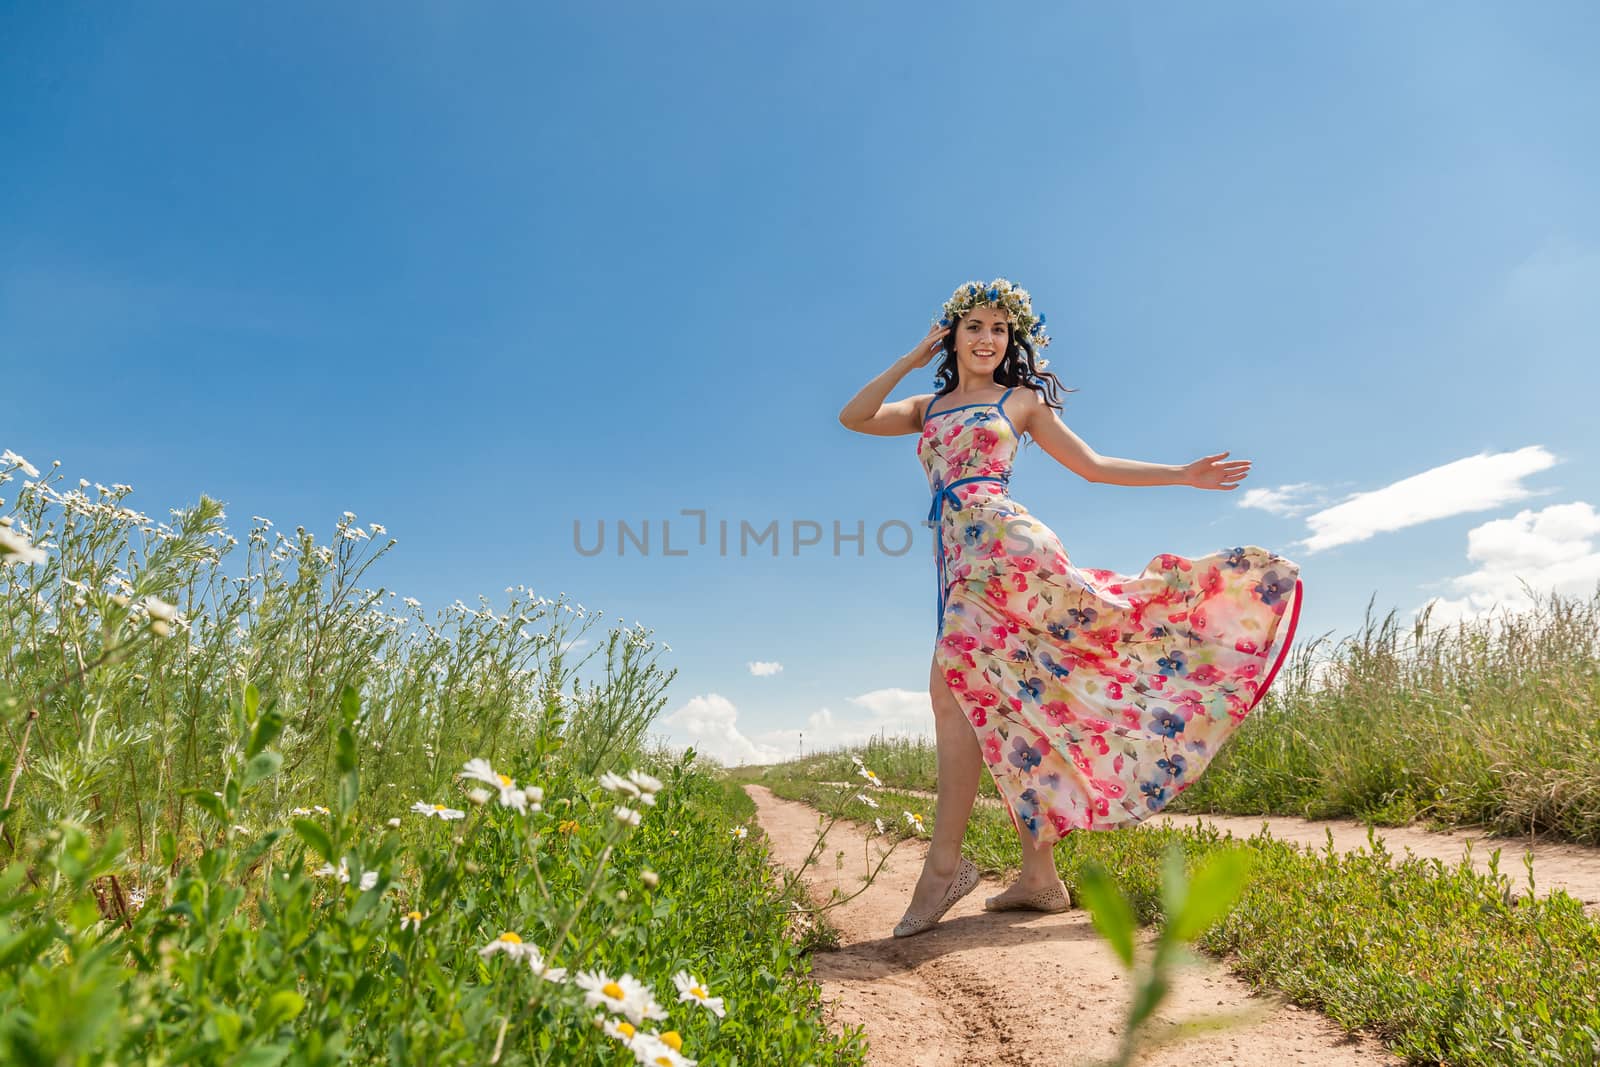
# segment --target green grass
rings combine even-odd
[[[1182,842],[1192,867],[1219,848],[1248,847],[1254,854],[1253,874],[1237,904],[1198,943],[1255,986],[1279,990],[1294,1002],[1320,1011],[1348,1030],[1367,1029],[1413,1064],[1572,1064],[1600,1062],[1600,925],[1567,893],[1513,896],[1513,881],[1500,870],[1479,875],[1466,860],[1454,867],[1413,857],[1395,858],[1370,835],[1368,848],[1343,855],[1331,846],[1312,853],[1260,834],[1241,841],[1211,827],[1143,829],[1068,834],[1054,851],[1062,878],[1075,892],[1082,868],[1093,861],[1112,874],[1143,924],[1162,921],[1159,888],[1162,851],[1172,839]],[[979,808],[972,815],[963,851],[983,869],[996,874],[1017,869],[1021,855],[1015,832],[1004,811]],[[866,824],[879,817],[905,835],[901,810],[917,811],[932,828],[933,812],[928,800],[891,789],[874,792],[880,810],[848,798],[843,816]],[[766,781],[776,794],[833,811],[840,791],[773,774]]]
[[[511,1064],[630,1063],[635,1057],[595,1021],[622,1018],[610,1005],[587,1003],[579,971],[637,978],[666,1012],[641,1024],[703,1065],[864,1063],[862,1034],[827,1031],[807,952],[836,934],[806,916],[796,887],[774,879],[762,838],[730,833],[754,813],[749,799],[705,760],[650,750],[643,738],[673,676],[643,626],[596,629],[600,613],[518,587],[501,604],[455,605],[433,616],[366,577],[394,542],[346,515],[326,545],[302,529],[287,537],[257,519],[239,548],[210,499],[160,524],[127,506],[128,488],[63,489],[59,473],[16,487],[17,466],[0,463],[0,485],[13,502],[0,552],[36,562],[0,561],[0,908],[0,1061],[9,1064]],[[529,965],[489,946],[535,945],[566,980],[543,982]],[[540,795],[460,779],[466,760],[479,759]],[[608,775],[632,768],[663,779],[653,806]],[[725,1015],[677,997],[681,971],[724,1000]],[[450,822],[410,810],[417,802],[462,811]]]

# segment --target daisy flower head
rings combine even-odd
[[[640,796],[641,791],[638,785],[627,779],[608,771],[603,773],[597,780],[602,787],[615,792],[636,798]]]
[[[580,971],[574,982],[584,991],[586,1007],[600,1006],[625,1017],[637,1027],[646,1019],[665,1019],[666,1014],[645,985],[628,973],[612,979],[598,971]]]
[[[462,820],[466,814],[463,810],[453,809],[441,804],[431,804],[420,801],[412,805],[410,810],[428,817],[434,817],[444,821]]]
[[[426,917],[423,913],[414,910],[408,912],[401,918],[400,923],[401,929],[418,929]]]
[[[886,826],[881,818],[874,818],[874,824],[878,834],[886,834],[887,830]]]
[[[851,754],[850,759],[858,768],[864,767],[864,762],[859,755]]]
[[[732,836],[738,840],[742,840],[746,838],[748,834],[748,828],[742,825],[733,828],[729,831]]]
[[[535,946],[529,945],[524,956],[536,976],[552,982],[563,982],[566,978],[567,972],[565,968],[553,967],[546,962],[540,950]]]
[[[613,812],[618,821],[631,826],[638,826],[642,817],[639,812],[624,805],[614,806]]]
[[[615,1039],[625,1047],[631,1047],[632,1043],[638,1032],[634,1025],[625,1019],[613,1019],[603,1015],[596,1015],[593,1020],[609,1036]]]
[[[628,779],[640,792],[642,796],[647,795],[652,797],[663,788],[663,784],[659,779],[639,770],[635,769],[628,772]],[[648,802],[653,804],[653,799]]]
[[[883,781],[873,772],[869,769],[863,766],[858,769],[858,774],[869,782],[870,785],[880,788],[884,787]]]
[[[351,882],[346,859],[341,859],[337,869],[326,863],[313,873],[320,876],[334,876],[342,885]],[[375,870],[370,870],[363,873],[359,883],[359,888],[363,891],[371,890],[377,883],[380,874]]]
[[[878,802],[863,793],[857,793],[855,799],[870,807],[875,809],[879,807]]]
[[[652,1067],[694,1067],[695,1061],[678,1050],[683,1048],[683,1037],[674,1029],[664,1033],[641,1033],[634,1040],[634,1061]]]
[[[529,959],[539,954],[537,947],[524,941],[516,932],[506,931],[486,945],[478,949],[478,955],[486,959],[497,953],[503,953],[516,960]]]
[[[682,1038],[675,1030],[662,1033],[648,1032],[639,1034],[630,1046],[635,1055],[636,1062],[654,1067],[695,1067],[697,1061],[681,1055]]]
[[[725,1013],[723,998],[712,997],[696,977],[685,971],[680,971],[673,976],[673,980],[678,990],[678,1000],[699,1003],[720,1018],[724,1017]]]
[[[480,758],[474,758],[466,763],[459,775],[464,778],[482,782],[498,790],[500,804],[522,812],[526,810],[528,800],[525,792],[517,787],[515,781],[509,776],[495,771],[487,760]]]
[[[917,832],[923,832],[925,828],[921,815],[907,811],[902,813],[907,823]]]

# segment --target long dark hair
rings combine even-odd
[[[1030,342],[1016,333],[1013,325],[1009,324],[1006,353],[993,372],[994,383],[1007,387],[1024,387],[1041,394],[1047,406],[1058,412],[1063,408],[1057,391],[1074,392],[1078,390],[1064,386],[1052,372],[1036,368],[1036,355]],[[955,336],[963,317],[958,315],[950,329],[944,355],[935,374],[935,394],[928,404],[930,408],[938,398],[953,390],[959,379],[958,365],[955,349]]]

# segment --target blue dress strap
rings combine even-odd
[[[1007,389],[998,402],[996,402],[996,406],[1000,414],[1011,428],[1014,435],[1017,434],[1016,428],[1005,411],[1004,406],[1005,401],[1014,390],[1015,386]]]

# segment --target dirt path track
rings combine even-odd
[[[1004,887],[989,878],[956,905],[934,929],[907,939],[894,939],[890,931],[903,914],[922,866],[926,845],[911,838],[900,845],[867,891],[827,914],[842,936],[840,951],[816,953],[812,961],[834,1026],[863,1025],[872,1049],[872,1067],[1027,1067],[1091,1063],[1114,1054],[1132,987],[1082,908],[1060,914],[983,912],[982,899]],[[1400,1064],[1371,1037],[1348,1038],[1322,1015],[1257,995],[1216,961],[1207,959],[1180,972],[1157,1019],[1177,1021],[1256,1006],[1264,1013],[1255,1023],[1219,1034],[1196,1036],[1152,1054],[1150,1062],[1276,1067],[1293,1064],[1342,1065]],[[792,869],[802,862],[819,829],[816,809],[777,797],[763,786],[747,785],[776,860]],[[836,885],[845,895],[857,891],[868,868],[865,835],[844,821],[830,829],[821,864],[805,872],[813,899],[825,902]],[[1139,935],[1143,947],[1152,934]]]
[[[1394,856],[1403,858],[1407,850],[1424,859],[1437,858],[1447,866],[1455,866],[1466,856],[1470,844],[1473,867],[1480,872],[1488,872],[1493,851],[1500,848],[1499,872],[1510,877],[1513,896],[1526,891],[1527,873],[1523,865],[1524,852],[1532,851],[1536,893],[1542,895],[1559,888],[1583,903],[1586,911],[1600,917],[1600,847],[1537,839],[1493,837],[1469,831],[1431,831],[1417,827],[1384,827],[1375,832]],[[1206,822],[1243,840],[1257,834],[1265,825],[1272,838],[1320,850],[1326,847],[1328,831],[1332,831],[1335,849],[1349,853],[1368,847],[1366,824],[1350,819],[1308,820],[1287,816],[1186,815],[1163,813],[1150,819],[1146,826],[1168,825],[1180,829]],[[936,794],[919,790],[898,790],[934,802]],[[1001,808],[1001,800],[980,796],[976,804]],[[837,787],[852,783],[818,783]]]

